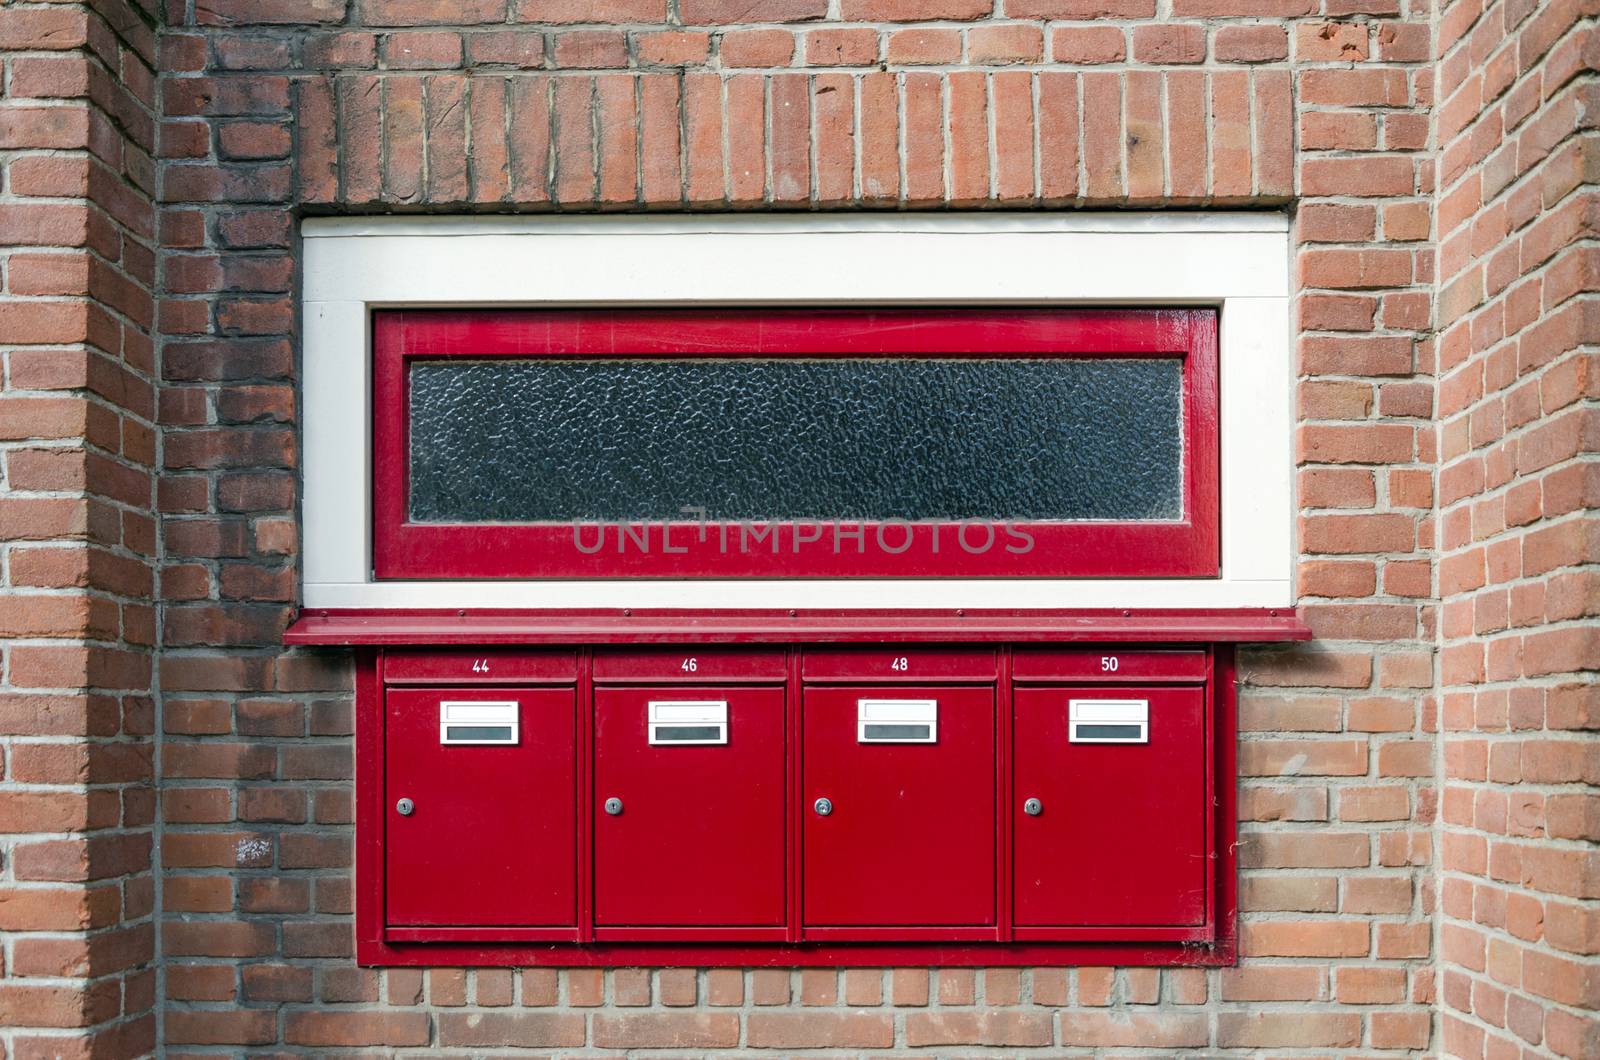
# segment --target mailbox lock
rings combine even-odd
[[[604,801],[603,808],[606,813],[613,816],[620,815],[623,811],[623,804],[619,797],[609,797]]]
[[[826,797],[820,797],[814,801],[814,810],[818,816],[827,816],[831,814],[833,810],[833,805],[830,799]]]
[[[414,812],[415,806],[413,801],[409,798],[400,798],[396,804],[396,811],[402,816],[411,816]]]
[[[1036,798],[1029,798],[1025,800],[1023,808],[1026,814],[1032,816],[1039,816],[1042,812],[1042,803],[1040,799]]]

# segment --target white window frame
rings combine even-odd
[[[1286,607],[1294,600],[1293,399],[1289,226],[1282,213],[1171,212],[804,216],[338,218],[303,221],[303,605],[306,609],[649,607],[1009,608]],[[1220,309],[1221,571],[1215,579],[787,579],[375,581],[372,576],[370,315],[373,309],[403,307],[794,305],[848,306],[853,303],[912,305],[970,304],[1212,306]]]

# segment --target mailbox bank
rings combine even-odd
[[[669,636],[681,615],[453,618],[411,615],[305,618],[292,636],[316,642],[350,634],[353,622],[370,641],[534,640],[539,646],[373,646],[358,653],[358,922],[361,959],[371,963],[845,963],[1221,962],[1233,959],[1234,871],[1233,644],[1175,641],[1194,632],[1194,616],[1148,614],[1051,622],[1058,628],[1104,622],[1112,643],[993,639],[1043,635],[1036,616],[881,616],[881,625],[924,638],[963,623],[987,644],[777,642],[784,624],[807,637],[847,635],[836,615],[781,614],[705,620],[700,643],[635,647],[626,639]],[[1256,641],[1300,635],[1287,615],[1210,614],[1208,632]]]
[[[357,921],[359,959],[371,964],[855,964],[1224,963],[1235,957],[1234,645],[1306,636],[1292,612],[1263,609],[314,610],[289,630],[290,642],[357,646]],[[373,566],[377,579],[1007,577],[1216,577],[1218,565],[1215,314],[1209,311],[740,314],[380,313],[374,317]],[[789,439],[791,471],[832,485],[789,484],[760,458],[727,460],[756,442],[775,381],[821,399],[787,398],[784,414],[809,425]],[[995,419],[1062,418],[1053,408],[1085,401],[1063,438],[991,422],[982,402],[961,406],[986,364],[1005,376]],[[1009,470],[1044,446],[1097,454],[1140,483],[1108,485],[1079,459]],[[589,471],[575,471],[538,436],[564,407]],[[731,519],[677,517],[677,478],[705,487]],[[1039,366],[1058,362],[1080,372],[1137,370],[1125,379],[1057,376]],[[909,431],[909,455],[885,455],[883,430]],[[971,439],[1021,445],[1020,455],[981,456]],[[528,366],[564,365],[565,378],[520,376]],[[835,500],[846,531],[815,522]],[[883,408],[906,411],[906,423],[876,423]],[[447,386],[427,372],[467,371]],[[875,421],[854,439],[851,416]]]

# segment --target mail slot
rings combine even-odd
[[[516,700],[494,701],[458,701],[444,700],[439,703],[441,744],[517,744],[520,724],[520,702]]]
[[[395,926],[562,926],[576,923],[575,697],[571,688],[508,689],[390,689],[385,696],[385,922]]]
[[[1015,804],[1013,808],[1015,915],[1017,929],[1098,926],[1186,926],[1204,923],[1212,865],[1208,855],[1207,745],[1203,689],[1165,686],[1127,687],[1023,688],[1015,692],[1014,736]]]
[[[595,693],[594,810],[595,927],[782,928],[786,909],[785,734],[784,690],[780,687],[673,687],[601,688]]]
[[[862,929],[989,925],[995,922],[995,803],[994,694],[992,687],[896,687],[892,697],[879,687],[807,687],[803,707],[803,916],[808,933]],[[887,739],[869,736],[878,724],[888,728]]]
[[[1120,699],[1087,698],[1070,700],[1069,705],[1069,741],[1075,743],[1144,743],[1148,741],[1148,724],[1149,702],[1142,699]]]
[[[934,699],[897,699],[864,698],[857,700],[857,738],[860,743],[932,743],[937,741],[938,701]]]
[[[726,699],[712,700],[650,700],[647,709],[649,740],[650,744],[726,744],[728,739],[728,708]]]

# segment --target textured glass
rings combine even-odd
[[[410,374],[410,518],[417,522],[661,521],[690,519],[685,508],[704,508],[708,520],[859,519],[1171,520],[1182,515],[1181,363],[1180,359],[628,359],[586,360],[418,361]]]

